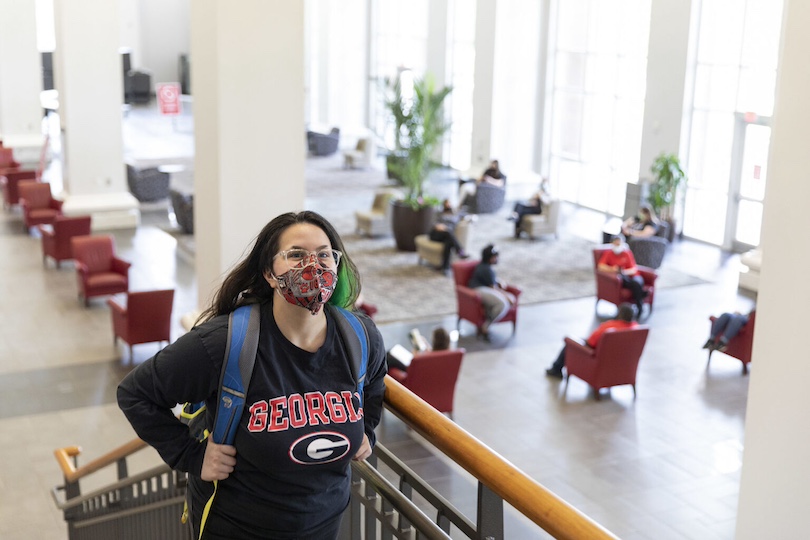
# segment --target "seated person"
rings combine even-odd
[[[478,330],[478,335],[486,341],[490,341],[488,330],[491,324],[502,319],[517,301],[516,297],[505,289],[506,285],[503,281],[498,280],[492,267],[497,264],[499,254],[497,249],[492,243],[482,249],[481,261],[475,268],[467,285],[470,288],[476,290],[479,294],[486,313],[486,320]]]
[[[520,224],[524,215],[538,215],[542,214],[543,205],[547,206],[551,200],[551,196],[547,178],[543,178],[538,191],[534,193],[528,201],[515,203],[512,214],[507,219],[515,222],[515,229],[514,234],[515,238],[519,238],[520,234]]]
[[[450,349],[451,341],[450,335],[447,330],[442,327],[435,327],[432,333],[432,344],[428,344],[419,331],[415,329],[410,332],[410,336],[413,347],[410,359],[416,355],[427,352]],[[396,346],[388,351],[386,355],[389,369],[394,368],[407,371],[410,360],[409,358],[406,365],[395,350],[402,346]]]
[[[748,322],[751,313],[743,314],[737,311],[733,313],[726,312],[720,315],[712,324],[709,338],[703,346],[702,349],[717,350],[722,352],[727,349],[729,341],[736,336],[739,332]]]
[[[659,230],[660,224],[652,209],[647,205],[641,205],[638,216],[633,216],[624,221],[621,228],[622,234],[626,237],[631,237],[642,238],[655,236]]]
[[[477,190],[477,186],[482,183],[487,183],[499,187],[504,187],[506,177],[499,168],[498,160],[492,160],[489,166],[484,172],[481,177],[474,182],[470,181],[463,183],[459,189],[459,199],[462,205],[470,198],[474,197]]]
[[[588,346],[592,348],[596,347],[603,334],[614,329],[619,329],[632,328],[639,325],[633,321],[634,313],[633,306],[628,303],[623,303],[619,307],[617,316],[613,319],[602,323],[597,328],[585,341]],[[559,378],[563,377],[562,369],[565,365],[565,361],[566,347],[564,346],[552,366],[546,370],[546,374],[551,377]]]
[[[628,247],[624,242],[624,238],[620,235],[615,235],[612,239],[612,244],[611,248],[603,253],[598,262],[597,267],[599,271],[615,273],[620,274],[622,281],[622,287],[629,289],[631,291],[637,310],[637,317],[640,317],[643,309],[643,301],[647,295],[643,288],[644,281],[636,265],[635,259],[632,253]]]
[[[443,203],[442,211],[436,217],[436,221],[428,234],[431,241],[441,242],[444,246],[441,271],[447,273],[449,270],[450,258],[452,250],[455,250],[458,256],[463,259],[470,257],[460,245],[455,235],[455,229],[459,221],[463,216],[460,214],[455,213],[449,200],[445,199]]]

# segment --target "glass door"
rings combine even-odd
[[[735,251],[742,252],[757,246],[760,241],[761,226],[771,131],[769,117],[760,117],[752,113],[737,113],[736,116],[732,154],[732,162],[727,214],[725,245]]]

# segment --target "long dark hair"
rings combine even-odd
[[[319,227],[327,236],[333,249],[343,252],[338,269],[338,280],[334,291],[328,303],[348,309],[352,308],[360,292],[360,281],[357,269],[347,253],[340,237],[332,225],[321,215],[312,211],[291,212],[280,215],[269,222],[257,236],[247,257],[235,266],[225,278],[220,288],[215,294],[211,304],[200,316],[198,322],[207,321],[219,315],[229,314],[241,305],[258,302],[264,303],[273,301],[273,289],[267,282],[264,276],[265,272],[272,269],[273,257],[278,253],[280,236],[289,227],[296,224],[307,223]]]

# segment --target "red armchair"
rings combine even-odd
[[[116,344],[119,338],[129,345],[130,359],[133,359],[133,345],[144,343],[170,341],[171,318],[173,303],[174,289],[137,292],[129,292],[122,298],[115,297],[109,298],[107,302],[111,310],[113,333],[113,343]]]
[[[754,309],[749,315],[748,322],[740,329],[739,333],[730,340],[727,347],[724,351],[719,351],[730,356],[736,358],[742,362],[742,372],[745,376],[748,372],[748,365],[751,361],[753,338],[756,312]],[[711,361],[711,357],[714,350],[710,348],[708,354],[708,359],[706,368],[708,369]],[[709,322],[713,324],[717,317],[711,316]]]
[[[62,260],[73,259],[71,239],[76,236],[85,236],[91,234],[91,216],[68,217],[59,215],[51,225],[39,225],[38,229],[41,233],[43,256],[43,264],[46,264],[47,257],[53,258],[58,269]]]
[[[617,274],[598,270],[598,262],[604,252],[610,249],[611,244],[604,244],[593,249],[594,267],[596,282],[596,304],[598,305],[599,300],[604,300],[618,306],[625,302],[633,304],[634,302],[630,289],[622,287],[622,278]],[[649,304],[649,313],[652,313],[655,288],[655,282],[658,276],[654,269],[636,264],[644,281],[644,289],[647,293],[644,303]]]
[[[648,336],[649,329],[645,326],[637,326],[632,328],[616,330],[609,330],[603,334],[594,349],[579,341],[568,337],[565,338],[566,347],[565,364],[567,372],[566,379],[566,391],[569,377],[575,375],[590,385],[594,390],[596,399],[599,400],[599,389],[626,384],[632,385],[635,400],[636,392],[636,374],[640,358]]]
[[[486,319],[485,311],[478,292],[466,286],[476,266],[480,261],[467,259],[453,262],[451,266],[456,289],[458,316],[457,329],[462,319],[469,321],[479,329]],[[511,306],[507,314],[497,322],[512,322],[514,332],[516,327],[517,309],[517,304]],[[522,291],[517,287],[510,285],[505,289],[518,298]]]
[[[131,264],[115,256],[114,251],[114,238],[109,235],[90,235],[71,238],[73,257],[76,265],[79,290],[79,297],[84,299],[85,305],[89,307],[89,298],[96,296],[124,293],[128,291],[128,270]]]
[[[431,351],[415,355],[406,371],[395,368],[388,369],[389,375],[440,412],[447,413],[452,417],[455,388],[465,349]]]
[[[23,215],[25,231],[28,232],[30,228],[36,225],[53,223],[58,216],[62,215],[62,202],[53,198],[50,184],[46,182],[25,181],[19,184],[19,203],[23,211]]]
[[[4,207],[7,208],[19,204],[19,184],[23,181],[37,181],[37,171],[33,170],[8,170],[6,171],[0,171],[0,187],[2,190],[4,201]]]
[[[13,154],[13,149],[2,146],[2,142],[0,140],[0,169],[12,169],[20,167],[20,163],[14,159]]]

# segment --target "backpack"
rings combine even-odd
[[[206,425],[206,401],[185,404],[179,418],[189,426],[189,433],[199,441],[205,440],[211,432],[214,443],[232,445],[242,413],[257,353],[260,327],[260,304],[251,304],[239,307],[229,315],[228,336],[218,393],[217,406],[214,417],[213,427]],[[331,309],[338,327],[338,333],[347,349],[351,362],[351,369],[356,381],[361,408],[363,404],[363,390],[368,360],[368,338],[365,327],[355,314],[343,308],[327,305],[326,309]],[[200,527],[200,538],[211,505],[215,496],[217,482],[214,481],[214,493],[205,506]],[[188,502],[182,516],[183,524],[188,520]]]

